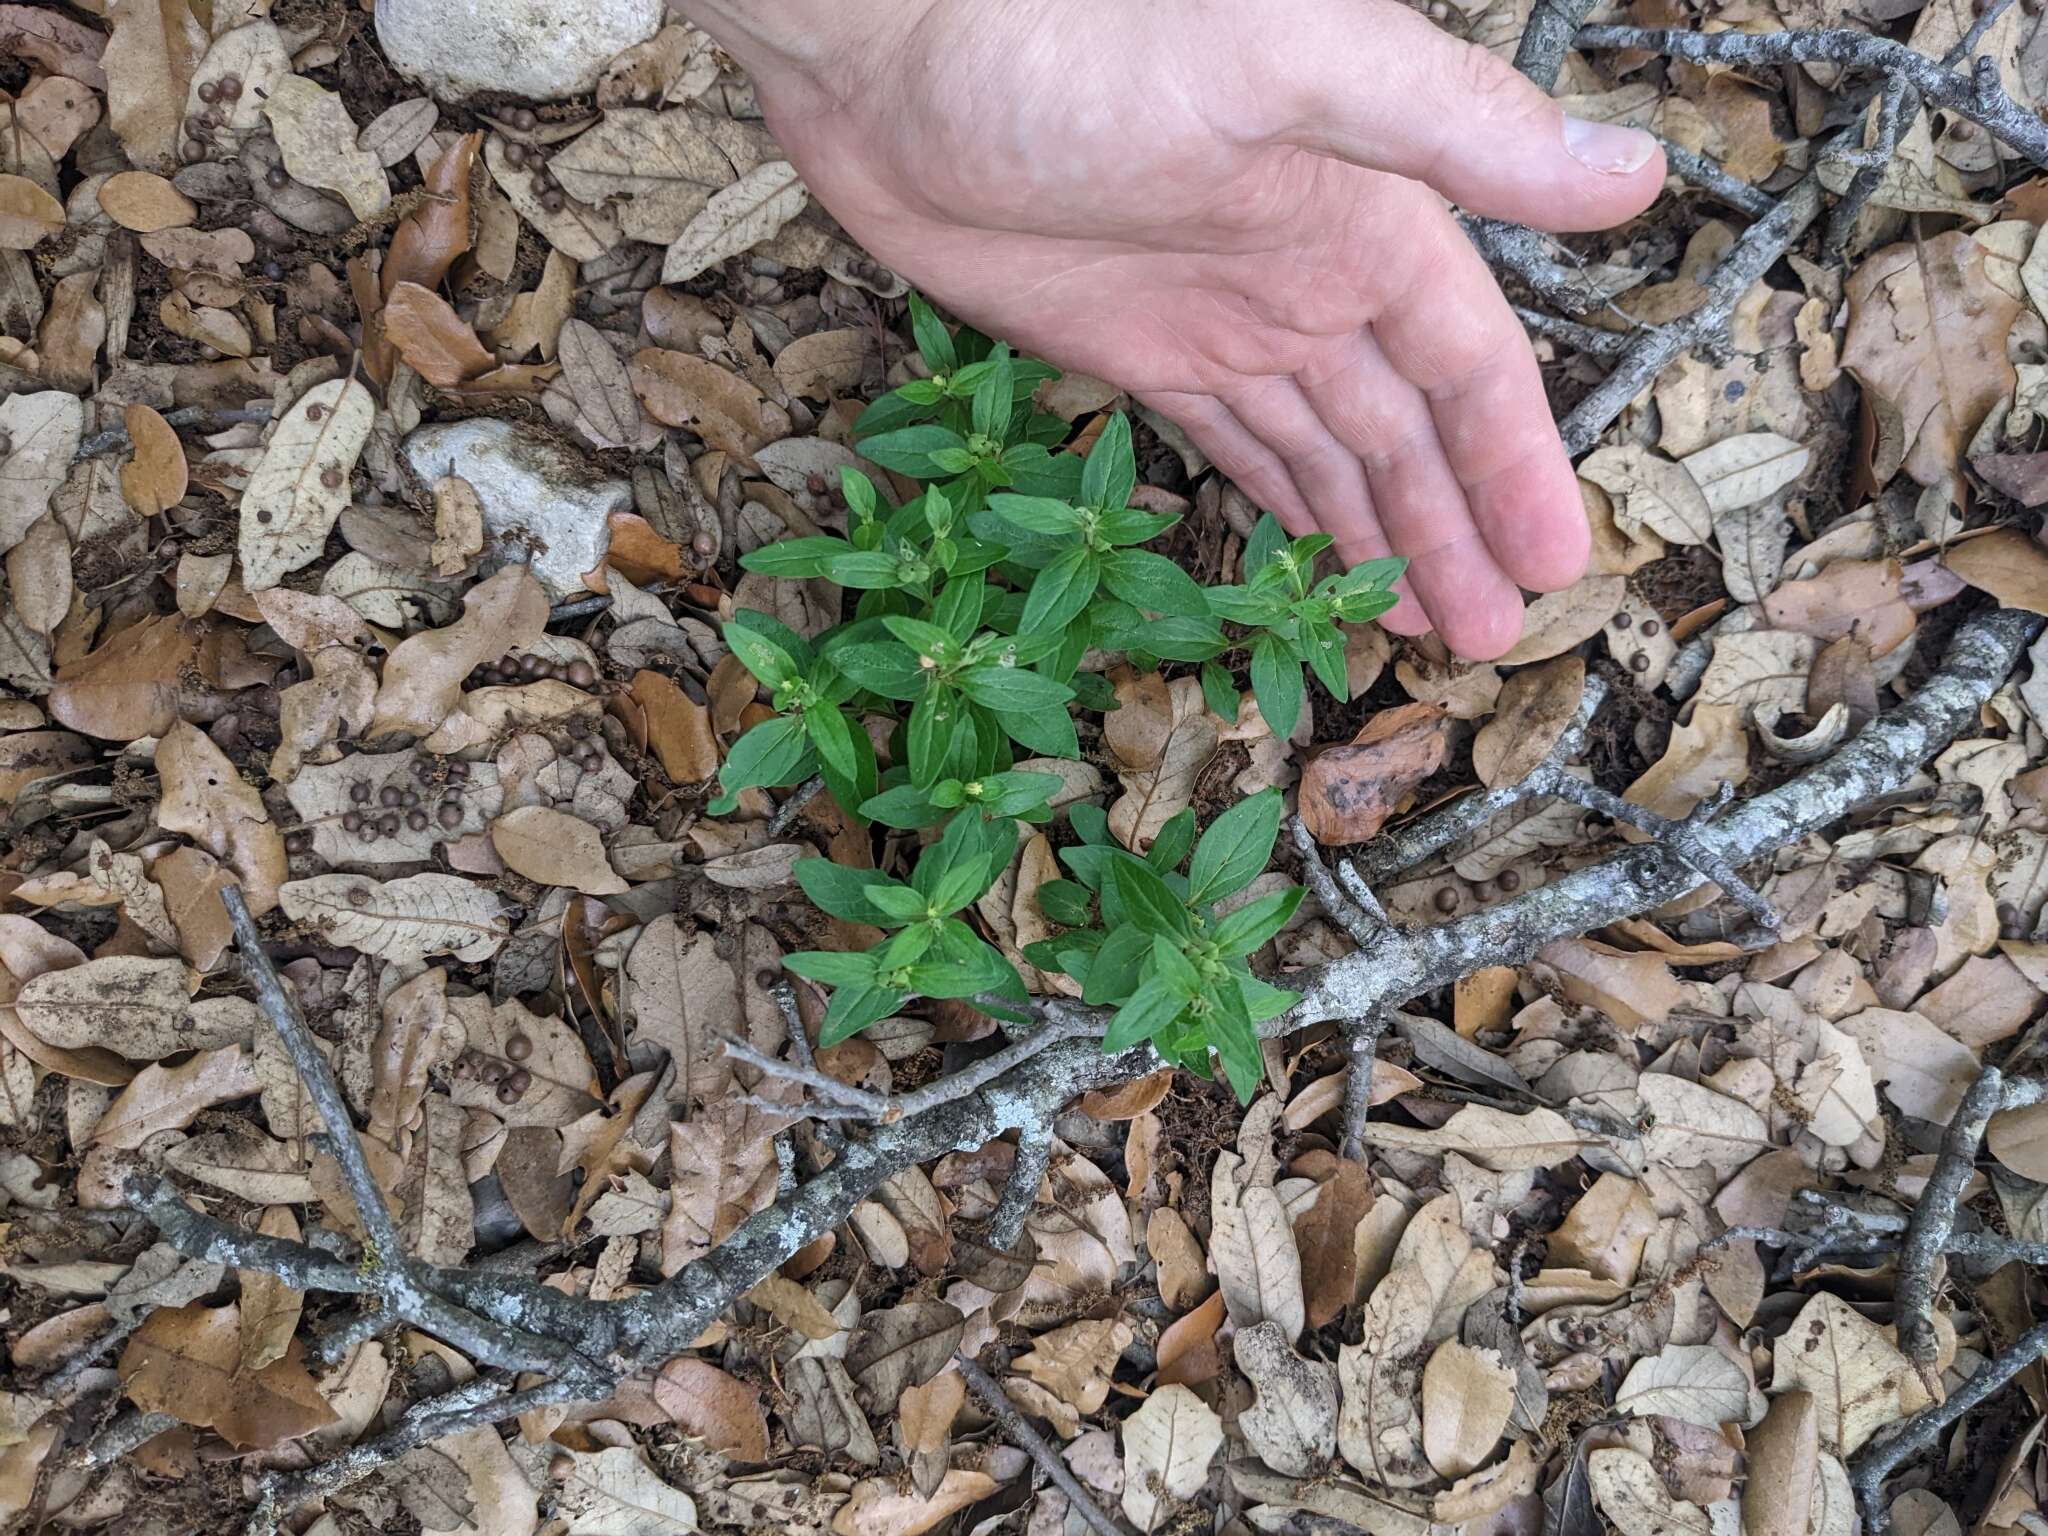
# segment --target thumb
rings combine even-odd
[[[1606,228],[1632,217],[1653,202],[1665,177],[1662,153],[1654,138],[1640,130],[1568,117],[1546,94],[1501,58],[1449,35],[1395,0],[1320,0],[1300,29],[1268,28],[1263,51],[1288,90],[1295,120],[1282,135],[1305,147],[1361,166],[1422,181],[1467,211],[1555,231]]]

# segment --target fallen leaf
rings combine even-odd
[[[509,934],[509,924],[495,896],[477,883],[454,875],[425,873],[383,883],[359,875],[329,874],[284,883],[278,895],[287,917],[323,935],[329,942],[389,960],[419,962],[432,955],[447,954],[466,961],[479,961],[497,952]]]
[[[1563,656],[1512,674],[1503,684],[1494,715],[1478,732],[1473,742],[1473,770],[1487,787],[1521,782],[1545,758],[1574,719],[1584,690],[1585,665],[1577,656]]]
[[[689,1496],[660,1479],[635,1448],[612,1447],[594,1453],[562,1452],[572,1464],[556,1482],[555,1500],[558,1512],[567,1518],[565,1536],[677,1536],[697,1530],[696,1504]]]
[[[2003,605],[2048,615],[2048,550],[2016,528],[2007,527],[1951,546],[1943,559],[1946,567],[1972,586],[1991,594]]]
[[[687,282],[711,267],[771,238],[808,206],[809,196],[793,165],[779,159],[756,166],[732,184],[715,191],[668,248],[663,261],[661,282],[673,285]]]
[[[1358,844],[1374,835],[1415,786],[1441,766],[1447,746],[1444,712],[1432,705],[1413,703],[1374,713],[1349,744],[1319,753],[1304,770],[1300,791],[1300,815],[1311,833],[1323,846]]]
[[[1672,1497],[1651,1460],[1632,1449],[1596,1449],[1587,1455],[1588,1474],[1594,1498],[1621,1536],[1714,1536],[1716,1526],[1707,1511],[1699,1505]]]
[[[1123,1512],[1141,1531],[1152,1532],[1172,1505],[1192,1501],[1207,1483],[1209,1466],[1224,1439],[1222,1420],[1185,1386],[1171,1385],[1158,1389],[1121,1426],[1124,1450]]]
[[[1877,1431],[1925,1407],[1930,1399],[1919,1377],[1896,1346],[1890,1330],[1879,1328],[1834,1294],[1822,1292],[1811,1297],[1773,1348],[1772,1394],[1799,1389],[1813,1394],[1820,1445],[1841,1456],[1851,1455]]]
[[[681,1356],[668,1362],[654,1378],[654,1399],[686,1435],[735,1460],[751,1462],[766,1461],[768,1453],[767,1426],[757,1391],[709,1362]]]
[[[1335,1450],[1339,1411],[1336,1368],[1324,1362],[1311,1361],[1298,1354],[1280,1324],[1268,1320],[1237,1332],[1233,1344],[1235,1363],[1257,1395],[1255,1402],[1241,1411],[1237,1423],[1247,1442],[1267,1466],[1289,1476],[1310,1477],[1326,1469]]]
[[[1773,432],[1750,432],[1726,438],[1681,459],[1681,466],[1701,488],[1709,510],[1717,519],[1729,513],[1758,504],[1799,479],[1806,471],[1813,456],[1809,448]]]
[[[602,837],[598,829],[587,822],[545,805],[526,805],[501,814],[490,826],[492,846],[510,869],[540,884],[565,887],[595,896],[625,892],[628,883],[613,871],[605,855]]]
[[[1279,1324],[1288,1344],[1300,1336],[1306,1318],[1300,1256],[1283,1204],[1272,1186],[1248,1181],[1243,1161],[1234,1152],[1220,1152],[1210,1175],[1211,1224],[1210,1258],[1233,1323],[1241,1329],[1269,1320]]]
[[[244,587],[253,593],[277,585],[286,574],[318,558],[330,530],[347,503],[349,480],[375,420],[375,404],[368,390],[351,378],[322,383],[306,391],[278,423],[242,494],[239,555]]]
[[[385,662],[369,735],[373,738],[400,733],[424,737],[441,724],[457,704],[469,672],[536,643],[545,629],[548,609],[547,594],[525,565],[511,565],[463,593],[463,615],[454,624],[410,635],[395,648]]]
[[[1712,535],[1714,509],[1699,482],[1684,466],[1638,445],[1604,446],[1586,457],[1576,469],[1580,478],[1601,488],[1610,497],[1612,521],[1624,534],[1635,538],[1645,529],[1666,540],[1683,545],[1702,544]]]
[[[648,742],[669,778],[679,785],[701,783],[718,772],[719,754],[708,707],[691,700],[675,682],[662,673],[644,669],[636,672],[631,684],[631,694],[647,714]]]
[[[1748,1417],[1750,1387],[1746,1374],[1728,1356],[1712,1346],[1669,1344],[1659,1354],[1636,1361],[1615,1396],[1615,1407],[1635,1417],[1660,1415],[1715,1429],[1728,1422],[1740,1423]]]
[[[744,463],[751,463],[754,451],[789,434],[791,424],[787,413],[771,402],[751,383],[713,362],[669,349],[647,348],[635,353],[628,366],[632,387],[649,413],[665,425],[691,429],[711,447],[725,452]]]
[[[831,1529],[838,1536],[921,1536],[958,1511],[995,1493],[998,1484],[984,1472],[954,1469],[947,1472],[931,1497],[901,1492],[894,1481],[886,1479],[867,1480],[856,1484],[846,1503],[834,1514]]]
[[[45,239],[62,231],[65,226],[64,206],[34,181],[16,174],[0,174],[0,249],[22,251],[31,249]]]
[[[288,171],[296,182],[340,194],[358,221],[374,218],[390,204],[390,184],[377,157],[358,146],[358,131],[340,97],[305,76],[293,74],[276,81],[262,107]]]
[[[260,916],[276,906],[278,889],[288,873],[284,839],[273,823],[258,791],[244,781],[214,740],[183,720],[161,736],[153,759],[162,785],[156,819],[162,830],[186,835],[239,875],[252,914]]]
[[[241,1449],[269,1447],[304,1435],[338,1421],[294,1351],[252,1372],[242,1371],[240,1308],[232,1304],[215,1309],[197,1305],[157,1308],[144,1319],[123,1350],[118,1369],[126,1396],[145,1412],[165,1412],[185,1423],[211,1428]]]
[[[450,389],[493,370],[498,360],[484,347],[474,331],[438,293],[413,282],[400,282],[388,293],[380,321],[391,344],[408,365],[436,388]]]
[[[123,171],[110,177],[100,185],[96,196],[100,209],[119,226],[130,230],[147,233],[190,225],[197,216],[197,206],[165,178],[143,171]]]
[[[1453,1339],[1445,1339],[1432,1353],[1422,1375],[1422,1441],[1430,1465],[1444,1478],[1462,1477],[1487,1462],[1505,1429],[1515,1401],[1516,1373],[1501,1363],[1496,1351],[1471,1348]]]

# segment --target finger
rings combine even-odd
[[[1453,38],[1404,5],[1375,0],[1347,5],[1322,5],[1284,25],[1261,25],[1258,42],[1269,77],[1293,93],[1281,137],[1358,165],[1417,179],[1468,210],[1557,231],[1606,228],[1639,214],[1659,194],[1664,174],[1662,153],[1653,137],[1637,129],[1570,118],[1542,91],[1495,54]]]
[[[1393,551],[1408,558],[1407,579],[1425,611],[1452,651],[1474,659],[1491,659],[1510,649],[1520,632],[1522,602],[1518,590],[1500,567],[1474,521],[1463,490],[1445,454],[1427,397],[1394,369],[1368,333],[1361,332],[1344,367],[1308,385],[1308,393],[1338,438],[1352,446],[1365,466],[1378,517]]]
[[[1162,413],[1182,427],[1205,455],[1260,508],[1271,513],[1291,535],[1299,536],[1316,530],[1309,504],[1281,459],[1215,397],[1188,393],[1163,391],[1138,395],[1139,402]]]
[[[1364,468],[1356,453],[1333,434],[1295,378],[1277,376],[1250,381],[1232,392],[1224,402],[1238,421],[1286,465],[1291,479],[1306,499],[1314,527],[1332,535],[1339,557],[1348,565],[1394,552],[1375,512]],[[1405,586],[1404,601],[1382,621],[1391,631],[1404,634],[1426,633],[1431,624]]]
[[[1583,576],[1590,551],[1590,534],[1574,472],[1558,436],[1541,375],[1525,334],[1480,258],[1441,214],[1432,213],[1441,229],[1416,247],[1435,247],[1372,325],[1372,340],[1393,370],[1426,397],[1441,453],[1495,562],[1517,585],[1535,591],[1561,590]]]

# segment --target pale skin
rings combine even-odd
[[[1558,232],[1610,227],[1644,210],[1665,175],[1655,140],[1635,130],[1575,122],[1502,60],[1451,37],[1392,0],[688,0],[685,9],[750,71],[769,122],[813,193],[872,253],[954,313],[1029,353],[1110,381],[1174,420],[1253,499],[1294,532],[1328,531],[1348,562],[1399,553],[1411,562],[1386,628],[1410,636],[1435,629],[1454,652],[1480,660],[1506,653],[1520,633],[1523,594],[1567,587],[1586,569],[1589,530],[1528,339],[1446,205]]]

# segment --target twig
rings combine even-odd
[[[1860,164],[1849,186],[1832,211],[1822,245],[1823,260],[1831,262],[1839,258],[1865,206],[1881,184],[1885,168],[1895,153],[1901,129],[1917,110],[1918,96],[1901,76],[1888,79],[1882,91],[1873,142],[1867,149],[1838,156],[1840,162]]]
[[[1700,33],[1689,30],[1597,25],[1579,30],[1574,41],[1581,48],[1642,50],[1693,64],[1732,64],[1758,68],[1822,62],[1879,73],[1910,85],[1928,102],[1984,128],[2039,166],[2048,167],[2048,124],[2009,97],[2000,85],[1996,66],[1963,74],[1901,43],[1868,33],[1841,29]]]
[[[1344,1105],[1344,1122],[1340,1153],[1343,1158],[1362,1163],[1365,1159],[1365,1132],[1368,1124],[1377,1045],[1389,1022],[1388,1015],[1384,1013],[1371,1017],[1344,1021],[1341,1027],[1348,1044],[1348,1058]]]
[[[1353,857],[1351,877],[1344,876],[1348,888],[1352,876],[1369,884],[1382,883],[1417,866],[1432,855],[1481,829],[1492,817],[1527,797],[1518,783],[1471,794],[1378,837]],[[1598,678],[1588,678],[1575,717],[1539,767],[1560,766],[1581,752],[1592,717],[1606,696],[1606,685]]]
[[[1700,833],[1733,794],[1733,785],[1723,780],[1717,793],[1702,801],[1683,821],[1674,821],[1565,772],[1553,764],[1546,764],[1527,782],[1532,791],[1565,799],[1614,821],[1626,823],[1655,838],[1699,874],[1713,882],[1746,909],[1766,935],[1776,935],[1780,925],[1775,909],[1702,840]]]
[[[1895,1292],[1896,1327],[1900,1349],[1914,1366],[1931,1395],[1939,1397],[1939,1342],[1934,1323],[1935,1261],[1948,1245],[1953,1230],[1958,1200],[1975,1167],[1976,1156],[1990,1118],[2003,1105],[2005,1081],[1999,1068],[1987,1065],[1967,1091],[1945,1130],[1940,1152],[1908,1222],[1901,1250]]]
[[[772,815],[767,825],[769,835],[778,835],[788,829],[807,805],[824,788],[823,777],[815,775],[797,787]]]
[[[1060,1456],[1014,1406],[998,1384],[966,1352],[958,1352],[953,1359],[971,1396],[1013,1443],[1026,1452],[1042,1473],[1068,1498],[1071,1507],[1098,1536],[1125,1536],[1114,1521],[1103,1511]]]
[[[793,983],[787,975],[776,975],[768,987],[784,1023],[793,1059],[805,1068],[816,1068],[810,1039],[798,1003]],[[835,1155],[843,1148],[844,1136],[838,1126],[829,1121],[820,1121],[816,1133],[827,1149]]]
[[[1566,343],[1580,351],[1602,356],[1619,355],[1631,342],[1633,333],[1602,330],[1579,322],[1552,316],[1519,305],[1512,306],[1516,316],[1528,330]]]
[[[131,1411],[120,1416],[85,1448],[80,1457],[85,1466],[98,1467],[123,1459],[156,1436],[181,1426],[183,1421],[168,1413]]]
[[[1889,1530],[1889,1511],[1882,1499],[1882,1483],[1902,1461],[1932,1449],[1943,1431],[1992,1395],[2048,1351],[2048,1324],[2037,1325],[2021,1336],[2012,1347],[1984,1364],[1949,1398],[1915,1414],[1867,1446],[1850,1465],[1850,1480],[1869,1536],[1882,1536]]]
[[[1014,1250],[1023,1233],[1024,1226],[1035,1204],[1049,1165],[1052,1142],[1048,1132],[1027,1130],[1018,1136],[1012,1169],[988,1225],[987,1242],[992,1248],[1008,1253]]]
[[[550,608],[546,623],[550,626],[604,612],[613,605],[611,596],[600,594],[564,602]]]
[[[1300,816],[1289,817],[1290,834],[1301,859],[1305,882],[1328,917],[1340,926],[1353,941],[1362,946],[1372,944],[1385,924],[1384,913],[1376,920],[1366,909],[1341,890],[1322,860],[1313,837]]]
[[[221,426],[246,423],[268,423],[274,412],[268,407],[239,408],[188,406],[163,412],[163,420],[173,428],[214,424]],[[115,425],[82,440],[75,454],[76,459],[94,457],[128,447],[131,441],[125,426]]]
[[[1473,215],[1461,215],[1458,223],[1489,265],[1509,271],[1522,279],[1535,294],[1554,307],[1579,315],[1610,307],[1610,295],[1597,284],[1551,256],[1551,238],[1523,226]]]
[[[1668,168],[1689,185],[1754,218],[1765,217],[1775,205],[1775,201],[1768,193],[1732,175],[1711,159],[1660,137]]]

